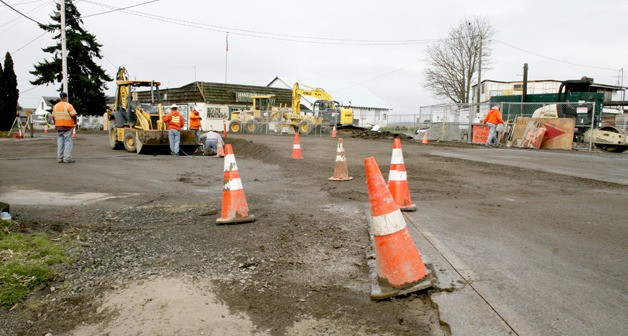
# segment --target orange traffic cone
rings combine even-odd
[[[229,143],[225,147],[224,170],[224,183],[222,201],[222,208],[221,217],[217,220],[217,224],[227,224],[251,222],[255,221],[255,217],[250,215],[238,169],[232,147]]]
[[[216,157],[223,157],[225,156],[223,144],[222,143],[218,143],[217,146],[217,152]]]
[[[293,148],[292,155],[292,159],[303,159],[303,158],[299,141],[299,136],[298,132],[296,133],[295,134]]]
[[[44,133],[48,133],[49,132],[47,123],[44,128]]]
[[[336,138],[337,134],[336,126],[334,125],[332,129],[331,136],[332,138]]]
[[[423,138],[422,140],[422,144],[428,144],[428,130],[426,130],[425,129]]]
[[[74,127],[72,131],[72,138],[76,138],[77,134],[76,136],[76,127]]]
[[[391,159],[391,164],[388,179],[388,187],[396,203],[399,207],[401,211],[416,211],[416,205],[411,202],[410,193],[407,181],[407,176],[401,146],[400,138],[394,138],[394,146]]]
[[[365,165],[371,213],[370,227],[374,245],[377,279],[373,283],[371,295],[372,299],[380,299],[431,287],[432,279],[409,232],[404,218],[387,187],[376,161],[372,156],[364,160]]]
[[[336,181],[344,181],[351,180],[354,178],[349,176],[348,171],[348,167],[346,161],[345,153],[343,145],[343,139],[339,138],[338,140],[336,157],[335,162],[336,162],[334,170],[333,176],[329,178],[329,180]]]

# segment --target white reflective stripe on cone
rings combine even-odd
[[[235,160],[235,156],[232,154],[227,154],[224,158],[224,170],[222,171],[234,171],[238,170],[237,165]]]
[[[389,173],[389,181],[406,181],[407,179],[407,172],[405,171],[391,170]]]
[[[242,183],[240,178],[236,178],[238,179],[234,179],[227,181],[224,185],[223,189],[225,190],[229,190],[233,191],[238,190],[242,190],[243,188]]]
[[[392,154],[391,160],[391,164],[404,164],[403,156],[402,151],[401,149],[393,149]]]
[[[300,144],[294,144],[293,147],[295,149],[300,149]]]
[[[406,227],[406,223],[401,211],[398,209],[388,214],[379,216],[374,216],[372,222],[372,234],[376,236],[380,236],[392,234],[402,230]]]
[[[339,155],[336,156],[336,161],[346,161],[346,160],[345,156]]]

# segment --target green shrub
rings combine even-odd
[[[50,265],[61,263],[67,263],[71,261],[62,247],[54,243],[44,234],[29,234],[10,232],[11,222],[7,221],[0,221],[0,305],[10,307],[26,298],[35,286],[54,279],[57,273]]]

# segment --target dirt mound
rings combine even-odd
[[[279,155],[276,152],[265,145],[256,143],[251,140],[228,138],[224,142],[232,145],[236,158],[240,157],[262,161],[266,163],[279,164],[277,163],[282,162],[287,159]],[[290,151],[289,147],[286,151]]]
[[[410,137],[404,134],[400,133],[395,133],[387,131],[378,131],[364,130],[364,131],[357,133],[353,134],[352,136],[353,138],[372,139],[378,139],[395,138],[408,139],[412,139],[412,137]]]

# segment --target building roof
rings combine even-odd
[[[42,96],[42,98],[46,105],[51,106],[53,106],[56,102],[60,100],[60,98],[55,96]]]
[[[591,86],[593,87],[614,90],[622,90],[628,88],[628,87],[624,87],[615,85],[604,84],[598,83],[592,83]],[[523,81],[524,80],[514,81],[502,81],[487,79],[481,81],[481,83],[489,82],[496,83],[506,84],[517,83],[522,83]],[[548,82],[563,83],[563,80],[547,79],[545,80],[529,80],[526,82],[531,83]],[[472,85],[472,87],[478,86],[477,85],[477,83]]]
[[[291,90],[263,86],[259,86],[232,84],[205,82],[199,82],[190,83],[179,88],[160,89],[160,98],[163,103],[197,103],[202,102],[210,104],[239,105],[251,105],[250,95],[275,95],[277,104],[289,105],[291,102]],[[150,91],[142,91],[138,93],[138,99],[142,102],[150,101]]]

